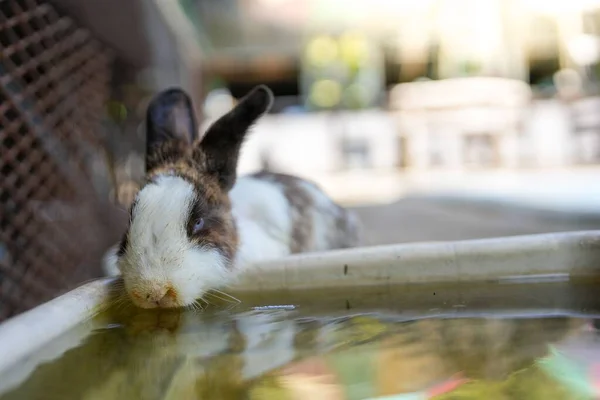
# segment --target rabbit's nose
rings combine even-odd
[[[144,308],[168,308],[177,307],[178,304],[176,291],[171,286],[162,286],[154,285],[146,288],[143,293],[134,293],[133,297],[138,300],[136,303]]]
[[[145,298],[146,302],[155,304],[159,307],[160,303],[167,293],[167,289],[165,288],[153,288],[146,293],[146,297]]]

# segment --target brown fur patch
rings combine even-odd
[[[330,239],[332,247],[341,249],[346,248],[351,248],[359,246],[361,241],[360,226],[356,216],[350,211],[339,206],[340,211],[335,219],[336,234]]]
[[[285,174],[266,172],[260,172],[252,175],[252,176],[258,179],[265,180],[279,184],[283,188],[283,192],[292,210],[292,227],[290,249],[291,253],[299,253],[309,250],[313,245],[313,219],[306,214],[314,207],[314,201],[310,194],[299,184],[304,181],[299,178]]]
[[[329,249],[336,249],[356,247],[360,242],[360,229],[357,219],[353,214],[330,199],[315,183],[290,175],[263,171],[253,174],[252,177],[278,184],[283,188],[283,192],[291,208],[292,227],[290,249],[291,253],[298,253],[312,251],[316,247],[313,216],[316,212],[317,218],[323,218],[324,225],[329,227],[325,246]],[[306,184],[311,185],[325,197],[329,199],[330,203],[326,208],[318,208],[314,198],[306,189]]]
[[[222,190],[218,183],[218,178],[213,175],[206,172],[205,161],[205,157],[202,152],[192,151],[193,146],[181,141],[164,142],[161,146],[156,147],[152,153],[148,156],[149,164],[153,167],[147,171],[147,181],[151,181],[156,177],[160,175],[170,175],[179,176],[193,184],[196,189],[201,189],[198,194],[202,194],[206,199],[209,204],[221,204],[225,200],[229,202],[227,193]]]
[[[200,211],[204,216],[202,217],[205,222],[204,228],[197,233],[194,233],[192,228],[196,221],[196,216],[199,211],[192,211],[190,219],[188,222],[188,236],[191,242],[200,245],[207,245],[211,247],[218,248],[221,252],[228,260],[233,261],[238,247],[238,237],[235,223],[231,215],[231,208],[228,197],[221,206],[214,208],[207,208],[206,211]]]

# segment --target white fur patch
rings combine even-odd
[[[187,220],[195,195],[192,184],[179,177],[161,176],[156,179],[155,183],[146,186],[139,192],[129,231],[129,245],[126,253],[119,261],[119,268],[123,275],[127,291],[134,290],[144,294],[157,288],[172,287],[177,294],[177,299],[181,306],[191,304],[209,289],[222,286],[227,280],[227,261],[217,249],[200,249],[188,240],[186,229]]]
[[[109,248],[106,252],[102,260],[102,265],[103,271],[105,275],[111,277],[118,276],[120,273],[118,266],[118,259],[117,255],[119,244],[116,244]]]
[[[269,182],[251,177],[244,177],[238,179],[236,184],[229,193],[232,204],[232,212],[237,225],[239,238],[239,247],[236,259],[236,267],[243,268],[247,265],[258,261],[281,257],[289,255],[290,236],[292,225],[290,214],[290,206],[280,187]]]

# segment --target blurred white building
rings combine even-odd
[[[470,165],[493,167],[514,167],[518,165],[518,143],[521,129],[531,97],[531,91],[528,85],[521,81],[498,78],[459,78],[453,79],[409,83],[399,85],[391,91],[390,105],[402,143],[406,149],[404,153],[408,159],[404,161],[404,165],[416,168],[442,167],[455,169]]]

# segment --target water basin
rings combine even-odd
[[[198,310],[140,310],[115,299],[119,281],[103,280],[92,282],[0,324],[0,400],[25,399],[391,399],[600,399],[600,295],[600,232],[580,232],[458,242],[383,246],[292,257],[256,265],[223,293],[214,292]]]
[[[46,346],[46,350],[56,347],[57,357],[36,362],[29,358],[4,374],[2,400],[23,399],[241,399],[405,399],[426,398],[453,399],[572,399],[593,398],[593,382],[585,369],[593,367],[600,348],[600,336],[592,325],[600,315],[600,298],[596,281],[587,279],[564,282],[515,283],[494,282],[374,286],[318,290],[236,293],[240,304],[218,293],[208,298],[210,304],[203,310],[173,311],[138,310],[126,304],[120,304],[61,335]],[[574,365],[571,380],[561,379],[570,363]],[[577,357],[571,348],[585,347],[584,355]],[[570,382],[579,379],[579,386]]]

